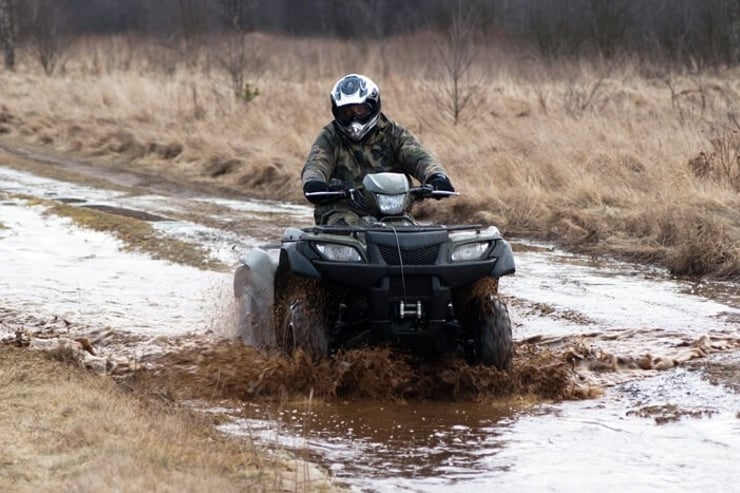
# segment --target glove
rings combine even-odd
[[[306,182],[303,186],[303,190],[304,196],[308,193],[319,192],[329,192],[329,187],[327,183],[323,181],[317,180],[311,180]],[[324,197],[316,196],[306,196],[307,200],[315,204],[321,203],[324,199]]]
[[[432,186],[435,191],[439,191],[454,192],[455,190],[447,176],[441,173],[436,173],[428,178],[425,183]]]

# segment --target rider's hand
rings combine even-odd
[[[329,187],[327,183],[323,181],[317,180],[311,180],[304,183],[303,188],[303,192],[307,199],[311,202],[315,204],[321,203],[326,198],[319,196],[309,196],[305,194],[316,192],[329,192]]]
[[[447,176],[441,173],[436,173],[428,178],[425,183],[432,186],[435,191],[455,192],[455,190]]]

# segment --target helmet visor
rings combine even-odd
[[[348,125],[353,122],[356,122],[364,124],[372,117],[372,110],[368,104],[352,104],[337,108],[337,120],[343,125]]]

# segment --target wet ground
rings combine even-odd
[[[517,273],[500,283],[513,319],[517,353],[511,374],[470,367],[456,360],[428,366],[385,351],[353,352],[321,364],[260,353],[233,341],[236,320],[230,273],[202,270],[124,251],[120,241],[105,233],[83,230],[66,219],[44,213],[48,207],[28,198],[37,197],[145,219],[165,234],[207,246],[214,258],[233,266],[242,253],[255,245],[274,242],[285,225],[309,225],[312,213],[308,207],[177,193],[171,188],[110,175],[111,187],[84,185],[44,178],[0,166],[0,339],[21,341],[39,347],[63,337],[90,348],[89,365],[117,376],[148,381],[199,408],[221,416],[222,431],[244,439],[289,449],[322,465],[341,482],[362,491],[470,491],[474,489],[506,491],[657,491],[731,491],[740,480],[740,395],[740,287],[732,284],[676,280],[657,269],[567,254],[545,245],[516,242]]]

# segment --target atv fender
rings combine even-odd
[[[492,255],[498,259],[491,271],[490,276],[497,278],[506,275],[515,274],[515,265],[513,253],[510,244],[505,240],[501,239],[496,241]]]
[[[297,275],[314,279],[320,279],[321,275],[309,260],[300,253],[296,247],[296,243],[284,243],[281,249],[280,262],[284,262],[285,256],[288,259],[291,271]]]
[[[238,335],[245,343],[262,348],[274,345],[274,335],[271,330],[264,330],[272,327],[272,309],[274,301],[274,280],[276,265],[275,261],[262,249],[256,248],[250,250],[240,258],[240,263],[235,272],[233,282],[234,294],[238,302]]]

